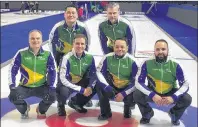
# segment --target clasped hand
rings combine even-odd
[[[156,93],[152,99],[158,106],[162,106],[172,104],[174,102],[172,97],[171,96],[163,97],[162,97],[158,95]]]
[[[88,97],[89,96],[92,94],[92,88],[91,87],[87,87],[86,89],[85,87],[85,90],[83,94],[83,95]]]

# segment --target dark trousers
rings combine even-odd
[[[39,7],[39,4],[35,4],[35,9],[38,14]]]
[[[146,95],[140,91],[138,90],[136,90],[133,95],[134,100],[137,104],[139,108],[142,115],[142,117],[146,118],[146,116],[150,113],[152,109],[148,103],[149,102],[153,102],[152,99],[151,99]],[[192,99],[190,95],[188,93],[184,94],[185,95],[179,97],[178,101],[174,103],[176,105],[170,109],[171,113],[175,114],[176,120],[180,119],[186,109],[191,103]],[[166,94],[162,95],[159,96],[170,96],[176,92],[177,90],[178,89],[173,89],[172,91]]]
[[[58,105],[65,105],[66,101],[70,96],[73,92],[75,92],[74,90],[70,88],[63,85],[59,82],[57,88],[57,97]],[[96,92],[95,87],[92,91],[92,94],[89,96],[88,97],[83,95],[84,94],[78,93],[73,97],[71,97],[71,99],[74,103],[75,104],[76,104],[82,107],[94,96]],[[89,83],[89,79],[88,78],[84,78],[75,85],[83,86],[81,87],[85,88],[87,87]]]
[[[61,65],[60,61],[61,62],[64,55],[64,53],[61,53],[56,51],[55,58],[55,60],[58,67],[60,63]]]
[[[25,4],[21,4],[21,10],[24,15],[25,8]]]
[[[9,9],[9,3],[7,1],[5,4],[5,9]]]
[[[18,111],[22,114],[24,114],[27,109],[27,104],[25,100],[24,99],[34,96],[35,96],[42,99],[42,100],[39,104],[39,111],[42,115],[43,114],[47,111],[51,104],[55,101],[55,97],[56,97],[55,91],[50,90],[48,86],[47,85],[43,85],[43,86],[32,88],[27,87],[23,86],[17,86],[15,90],[11,90],[9,97],[10,101],[15,105]]]
[[[114,92],[107,92],[100,86],[99,81],[96,85],[96,89],[99,99],[100,107],[102,116],[103,115],[107,115],[111,113],[110,102],[109,104],[109,99],[113,99],[115,96],[115,95],[124,90],[124,88],[122,89],[115,88],[112,84],[111,86],[114,88]],[[124,106],[131,107],[129,106],[133,105],[134,101],[133,103],[133,93],[132,93],[128,95],[124,98],[123,103],[124,101]]]

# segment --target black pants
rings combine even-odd
[[[43,85],[43,86],[32,88],[27,87],[23,86],[17,86],[15,90],[11,90],[9,97],[9,99],[16,107],[18,111],[22,114],[24,114],[27,109],[27,104],[25,100],[24,99],[34,96],[41,98],[42,100],[39,104],[39,112],[43,114],[44,113],[47,111],[50,106],[55,100],[56,95],[55,93],[55,89],[54,91],[50,90],[48,86],[47,85]]]
[[[38,14],[39,7],[39,4],[35,4],[35,9]]]
[[[56,51],[55,58],[55,60],[58,67],[60,65],[58,64],[62,64],[60,63],[62,59],[64,55],[64,53],[61,53]]]
[[[140,91],[138,90],[136,90],[133,95],[134,100],[137,104],[139,108],[142,115],[142,117],[146,118],[147,114],[149,114],[150,113],[152,109],[148,103],[149,102],[153,102],[152,99],[151,99],[146,95]],[[186,109],[191,103],[192,99],[190,95],[187,93],[182,96],[180,96],[178,100],[175,104],[176,105],[169,110],[174,114],[175,114],[176,118],[176,120],[180,119]],[[166,94],[162,95],[159,96],[170,96],[175,93],[176,90],[177,92],[177,89],[173,89],[172,91]]]
[[[75,92],[74,90],[70,88],[63,85],[59,82],[57,88],[56,93],[57,91],[57,97],[58,105],[65,105],[66,101],[73,92]],[[71,99],[74,103],[80,106],[84,106],[95,94],[96,92],[95,87],[92,91],[92,94],[89,96],[88,97],[83,95],[84,94],[78,93],[73,97]],[[76,85],[83,86],[81,87],[85,88],[87,87],[89,83],[89,79],[87,78],[81,78],[83,79],[76,84]]]
[[[9,9],[9,3],[6,2],[5,5],[5,9]]]
[[[25,4],[21,4],[21,10],[24,15],[25,8]]]
[[[99,98],[100,107],[102,116],[103,115],[107,115],[111,113],[110,102],[109,104],[109,99],[113,99],[115,96],[115,95],[124,90],[124,88],[122,89],[115,88],[112,84],[111,85],[109,80],[107,80],[111,86],[112,87],[114,88],[114,92],[108,92],[104,91],[104,89],[100,86],[99,82],[97,82],[96,86],[96,90]],[[124,106],[129,106],[129,107],[133,105],[134,105],[133,97],[133,93],[132,93],[128,95],[124,98],[123,103],[124,101]]]

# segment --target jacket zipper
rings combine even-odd
[[[119,59],[118,72],[118,78],[121,78],[119,77],[120,69],[120,59]]]
[[[35,74],[36,70],[36,56],[34,54],[34,81],[33,85],[35,83],[35,79],[36,75],[35,77],[36,72]]]
[[[114,39],[116,39],[114,28],[113,26],[113,31]]]
[[[161,95],[162,93],[162,84],[163,76],[163,72],[162,63],[161,65],[161,83],[160,81],[161,89]]]
[[[81,58],[80,60],[80,77],[81,75]]]

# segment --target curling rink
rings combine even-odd
[[[72,109],[67,106],[66,105],[67,117],[58,117],[57,112],[56,103],[53,104],[49,109],[47,113],[47,118],[44,120],[36,120],[36,107],[38,104],[38,100],[30,99],[29,102],[31,105],[31,109],[29,115],[30,119],[24,120],[20,119],[20,114],[7,99],[9,93],[8,80],[8,74],[9,64],[1,68],[1,126],[4,127],[10,126],[21,127],[89,127],[100,127],[98,126],[107,127],[172,127],[171,123],[170,118],[167,113],[169,107],[158,107],[152,104],[151,104],[154,109],[154,116],[148,125],[140,125],[139,122],[141,115],[138,106],[136,105],[135,109],[132,110],[132,118],[128,119],[124,119],[122,114],[123,110],[123,103],[118,103],[111,100],[111,106],[113,115],[111,119],[104,121],[98,121],[97,118],[100,112],[99,107],[96,107],[97,100],[93,99],[93,106],[88,108],[88,112],[85,114],[80,114],[76,112]],[[140,67],[142,62],[146,59],[152,56],[154,44],[156,40],[161,39],[165,39],[169,44],[169,55],[179,61],[183,66],[184,71],[188,79],[189,84],[189,89],[188,93],[192,96],[192,102],[191,106],[187,109],[180,121],[180,127],[197,127],[197,65],[197,61],[195,60],[179,46],[178,46],[177,42],[146,16],[143,14],[137,14],[126,14],[121,16],[126,18],[130,21],[133,28],[135,36],[134,41],[134,55],[137,61],[138,66]],[[91,38],[91,42],[89,52],[94,55],[97,67],[103,55],[99,41],[98,34],[98,24],[105,18],[106,18],[104,14],[99,14],[85,21],[90,32]],[[47,16],[51,14],[16,15],[15,13],[6,13],[1,15],[1,26],[22,22]],[[49,50],[48,43],[42,46],[44,49]],[[10,21],[9,17],[14,17],[12,16],[16,17],[11,19]],[[19,75],[17,75],[17,82],[19,79]],[[52,15],[58,14],[54,12]]]

